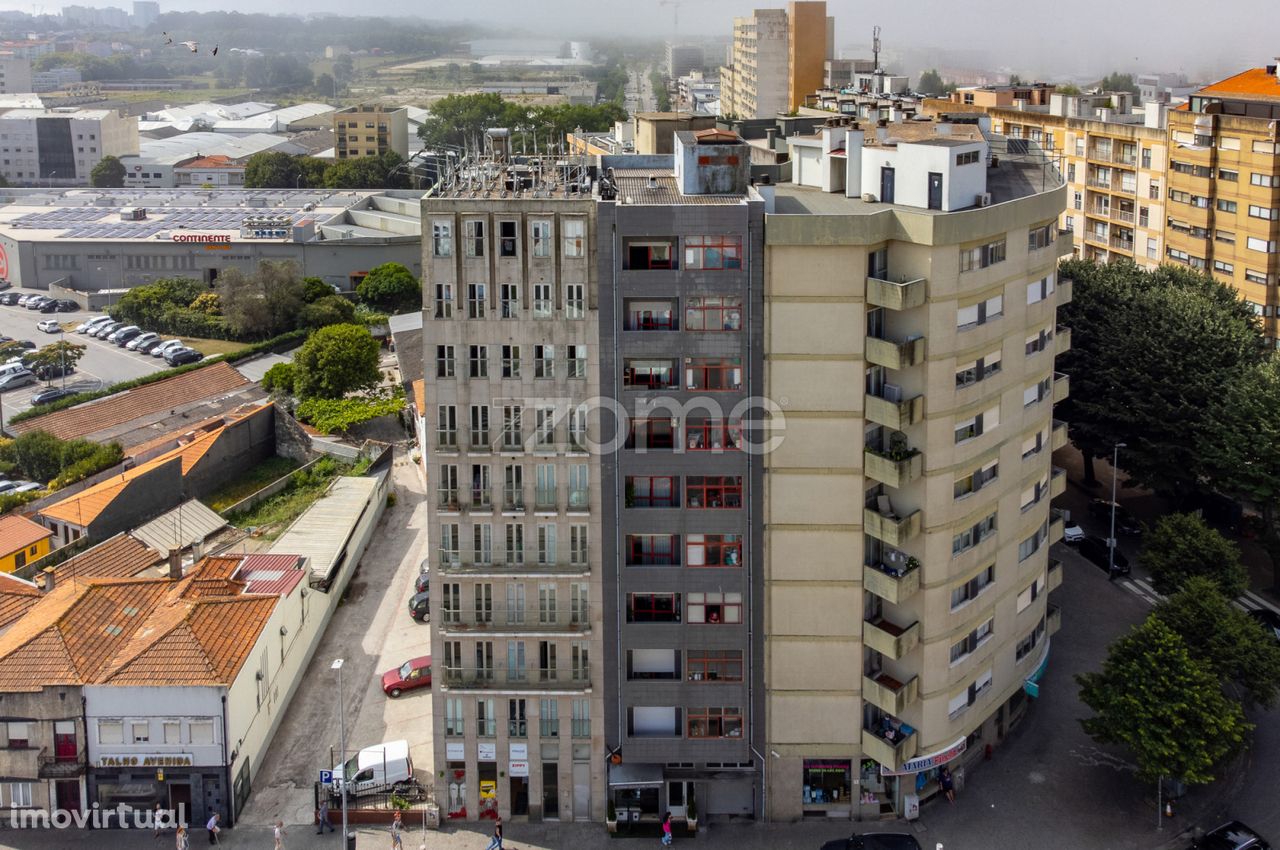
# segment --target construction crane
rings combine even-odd
[[[658,6],[671,6],[673,13],[673,38],[678,38],[679,29],[678,26],[678,12],[680,7],[686,0],[658,0]]]

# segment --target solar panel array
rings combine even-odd
[[[148,210],[149,219],[138,221],[118,221],[119,210],[115,208],[67,208],[21,216],[9,224],[16,228],[51,230],[61,230],[57,238],[79,239],[96,238],[123,239],[148,239],[165,230],[185,229],[202,231],[213,230],[230,230],[239,231],[245,219],[262,215],[256,208],[242,208],[211,209],[207,207],[168,207]],[[296,219],[297,215],[285,214],[284,218]]]

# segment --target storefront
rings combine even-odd
[[[88,777],[88,799],[102,810],[114,809],[121,805],[132,809],[153,810],[158,806],[173,811],[178,819],[189,824],[202,824],[216,811],[222,815],[225,824],[231,821],[223,766],[196,766],[190,754],[168,753],[164,754],[103,754],[90,769]]]
[[[495,743],[479,743],[477,747],[477,759],[479,799],[479,808],[477,816],[480,819],[495,819],[499,818],[497,752]]]
[[[961,737],[948,747],[911,759],[894,771],[880,765],[879,773],[884,780],[893,780],[896,786],[891,797],[895,803],[895,812],[909,820],[917,818],[920,803],[938,793],[940,769],[959,758],[967,749],[968,737]],[[963,782],[962,773],[952,778],[957,782]]]
[[[467,786],[466,767],[464,758],[463,743],[451,743],[446,744],[448,762],[445,770],[446,792],[446,817],[450,819],[467,819]]]
[[[610,809],[615,813],[620,831],[630,825],[661,822],[663,810],[662,796],[663,784],[663,766],[659,764],[622,764],[609,766],[609,795]]]
[[[803,759],[802,787],[803,813],[807,816],[834,817],[848,817],[852,812],[852,759]]]

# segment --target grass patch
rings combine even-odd
[[[299,516],[320,498],[327,489],[332,479],[348,471],[350,467],[331,457],[324,457],[308,469],[296,475],[290,484],[285,489],[247,510],[228,515],[226,519],[231,524],[240,528],[256,527],[261,537],[267,540],[274,540]]]
[[[239,351],[245,347],[245,343],[227,340],[178,337],[188,346],[208,357],[223,354],[228,354]]]
[[[244,499],[276,480],[290,473],[300,465],[292,459],[276,456],[272,456],[251,469],[245,474],[213,495],[208,504],[215,511],[220,512]]]

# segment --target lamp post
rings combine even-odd
[[[66,387],[66,359],[65,336],[65,328],[59,331],[59,345],[61,357],[61,386],[64,391]]]
[[[344,837],[344,844],[349,843],[348,830],[347,787],[347,778],[345,774],[345,704],[343,699],[341,671],[344,661],[341,657],[332,662],[331,669],[337,671],[338,679],[338,701],[340,725],[340,754],[338,767],[341,773],[341,798],[342,830]]]
[[[1112,481],[1111,504],[1110,533],[1108,543],[1108,574],[1109,580],[1114,579],[1115,575],[1115,560],[1114,556],[1116,545],[1116,522],[1118,463],[1118,450],[1127,446],[1124,442],[1117,442],[1113,447]]]
[[[52,186],[52,182],[53,178],[57,175],[57,171],[55,169],[49,173],[47,180],[48,180],[48,188],[51,192]]]

